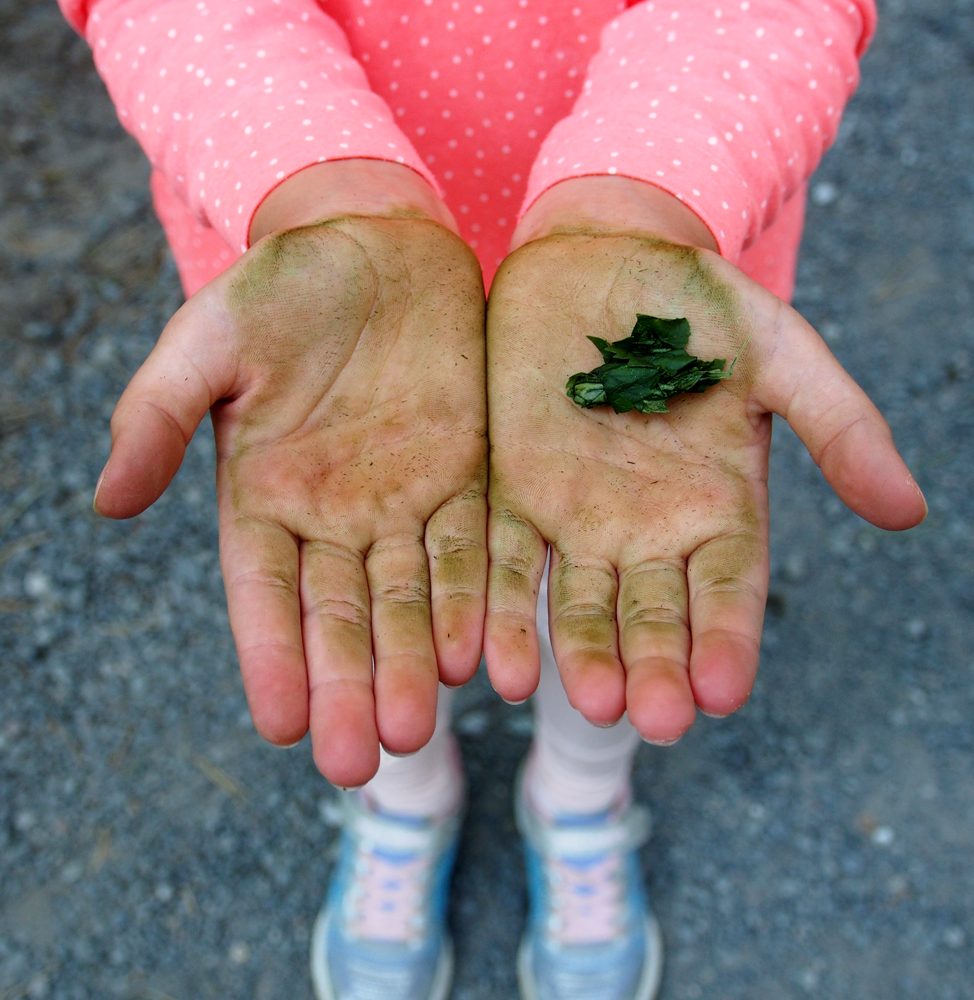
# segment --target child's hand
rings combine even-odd
[[[489,544],[491,558],[485,649],[492,682],[503,697],[517,701],[532,693],[538,678],[535,602],[548,544],[551,548],[549,611],[554,651],[570,702],[595,723],[612,723],[625,711],[645,739],[673,742],[693,723],[696,705],[709,714],[727,715],[747,701],[756,671],[768,579],[767,476],[772,411],[787,418],[841,498],[858,514],[884,528],[903,529],[918,523],[926,513],[923,498],[896,451],[884,419],[798,313],[712,252],[593,225],[588,230],[541,236],[509,257],[494,280],[488,310],[488,389],[491,450]],[[637,313],[688,318],[693,333],[687,351],[703,358],[733,358],[749,339],[731,378],[701,393],[671,399],[667,415],[617,414],[608,407],[582,409],[565,395],[567,377],[602,363],[587,334],[613,341],[629,335]]]
[[[221,556],[230,616],[252,715],[261,734],[276,744],[294,743],[311,727],[316,761],[327,778],[342,786],[360,785],[376,772],[379,740],[393,752],[414,752],[431,737],[439,678],[461,684],[475,671],[480,656],[486,574],[486,436],[482,284],[477,260],[457,236],[430,219],[349,217],[269,235],[177,312],[118,404],[112,422],[113,450],[95,498],[98,511],[113,517],[133,516],[154,501],[167,486],[199,421],[210,407],[217,441]]]

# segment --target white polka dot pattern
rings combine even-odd
[[[834,135],[842,109],[857,80],[857,58],[876,22],[873,0],[661,0],[627,4],[618,0],[238,0],[59,0],[68,18],[88,39],[124,126],[141,142],[154,167],[153,193],[188,291],[200,287],[242,253],[253,213],[270,190],[299,169],[324,160],[365,157],[403,162],[423,175],[444,195],[490,279],[506,248],[520,211],[551,185],[575,175],[616,174],[646,180],[684,199],[712,229],[723,253],[733,260],[774,220],[785,200],[798,191]]]
[[[363,69],[350,54],[344,34],[313,0],[124,0],[104,0],[91,6],[85,32],[123,124],[139,140],[152,163],[199,222],[213,227],[238,256],[246,247],[250,219],[263,197],[286,177],[315,161],[357,156],[399,160],[433,180],[415,152],[394,125],[389,107],[370,89]]]
[[[870,4],[800,0],[702,0],[650,0],[636,5],[606,26],[598,55],[593,59],[583,93],[569,117],[558,123],[541,148],[528,185],[526,205],[553,184],[573,176],[617,174],[649,181],[682,199],[708,224],[723,255],[734,261],[778,215],[782,205],[800,189],[835,136],[841,112],[858,81],[858,56],[875,30],[875,10]]]
[[[601,28],[626,8],[621,0],[586,0],[575,5],[544,0],[417,0],[406,4],[363,0],[326,0],[324,7],[344,29],[376,92],[389,101],[399,124],[437,178],[467,240],[479,254],[488,279],[506,254],[529,174],[542,139],[557,121],[569,114],[582,88],[589,59],[596,53]]]

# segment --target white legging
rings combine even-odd
[[[557,670],[549,639],[546,571],[539,594],[538,631],[541,654],[541,681],[532,701],[535,717],[535,730],[526,777],[528,794],[536,807],[551,816],[599,812],[628,800],[633,757],[641,739],[626,717],[610,728],[595,727],[570,706]],[[463,780],[456,743],[450,730],[453,692],[440,685],[435,734],[425,747],[409,757],[396,757],[382,751],[378,774],[365,786],[365,793],[381,810],[395,814],[418,816],[446,815],[458,808],[463,792]]]

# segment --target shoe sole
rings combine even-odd
[[[651,914],[645,918],[646,955],[647,960],[632,1000],[655,1000],[661,983],[663,967],[663,944],[661,932],[656,917]],[[518,983],[522,1000],[542,1000],[531,965],[528,936],[525,935],[519,948],[517,963]]]
[[[311,941],[310,970],[316,1000],[339,1000],[333,987],[326,960],[326,946],[330,921],[330,911],[326,908],[319,912],[314,925]],[[451,938],[447,934],[444,939],[444,944],[426,1000],[446,1000],[452,984],[454,967],[454,951]]]

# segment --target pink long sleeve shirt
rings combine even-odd
[[[420,173],[442,194],[490,279],[504,255],[519,215],[549,187],[570,177],[611,174],[647,181],[682,199],[708,225],[722,254],[782,296],[790,296],[804,203],[804,184],[836,134],[842,109],[858,82],[858,60],[876,26],[873,0],[455,0],[59,0],[68,19],[88,40],[123,124],[137,138],[153,165],[153,197],[175,254],[187,294],[199,289],[247,249],[250,221],[264,197],[287,177],[316,162],[357,157],[399,161]]]

